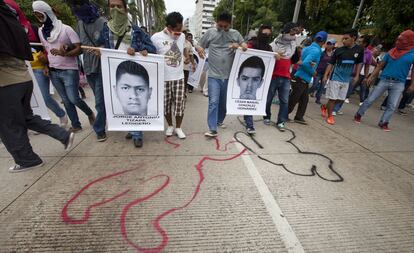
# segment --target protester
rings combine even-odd
[[[204,55],[204,48],[209,48],[209,61],[208,84],[209,105],[208,110],[208,123],[209,131],[205,133],[205,136],[210,137],[214,137],[218,135],[217,131],[217,127],[225,128],[226,127],[223,122],[226,115],[226,101],[228,81],[234,58],[235,50],[241,47],[246,50],[247,46],[239,32],[233,29],[230,29],[232,18],[231,14],[224,12],[219,14],[216,21],[217,23],[215,28],[210,28],[201,39],[199,43],[200,47],[197,48],[200,55]]]
[[[325,43],[327,41],[328,35],[325,31],[321,31],[316,34],[314,38],[314,42],[309,46],[304,48],[302,52],[299,67],[291,81],[292,91],[289,97],[288,114],[292,113],[296,105],[299,104],[294,121],[301,124],[307,124],[304,118],[309,98],[308,93],[309,84],[311,81],[312,77],[315,73],[316,68],[319,63],[322,54],[322,50],[321,48]]]
[[[288,23],[283,26],[282,32],[271,44],[272,51],[276,53],[276,61],[272,76],[272,79],[269,88],[266,105],[266,116],[264,116],[264,124],[269,125],[271,121],[271,109],[272,101],[277,91],[279,101],[279,111],[277,119],[277,128],[281,131],[285,131],[285,123],[288,117],[288,104],[290,88],[290,79],[291,75],[290,73],[291,59],[295,52],[296,48],[296,36],[295,36],[299,29],[295,23]]]
[[[96,119],[93,125],[93,128],[97,136],[97,140],[101,142],[105,141],[107,138],[105,130],[106,122],[106,115],[104,97],[103,87],[100,57],[89,50],[83,50],[83,68],[88,83],[92,89],[95,97],[95,108],[97,112]],[[104,24],[107,22],[105,18],[99,16],[99,8],[88,0],[73,0],[72,5],[72,9],[78,20],[77,27],[77,31],[82,45],[93,47],[97,47],[99,43],[98,42],[100,31],[102,31]]]
[[[388,97],[386,109],[383,114],[378,125],[382,129],[387,132],[390,131],[388,126],[393,113],[395,110],[398,102],[404,89],[406,78],[414,62],[414,31],[410,30],[406,30],[400,34],[396,41],[395,46],[384,57],[367,81],[367,85],[371,85],[377,77],[380,71],[383,70],[380,77],[380,81],[368,97],[361,106],[354,117],[355,123],[360,123],[362,117],[371,105],[386,91],[388,92]],[[406,93],[410,93],[414,92],[414,72],[411,73],[411,84],[407,89]]]
[[[11,172],[21,172],[38,167],[42,166],[43,162],[39,156],[33,151],[27,133],[28,129],[51,136],[62,143],[67,151],[73,145],[74,133],[71,133],[47,120],[43,120],[38,116],[33,114],[30,104],[33,88],[33,83],[31,77],[25,64],[25,60],[33,60],[28,37],[25,30],[19,22],[16,16],[6,4],[3,0],[0,0],[0,137],[6,148],[13,158],[16,164],[8,169]]]
[[[323,53],[322,54],[320,61],[316,70],[316,75],[313,80],[313,84],[309,91],[311,97],[315,97],[315,103],[317,104],[321,104],[320,100],[324,91],[324,86],[322,83],[323,76],[330,60],[333,54],[334,48],[335,48],[336,40],[333,38],[327,40],[325,49]]]
[[[183,70],[184,60],[185,36],[182,32],[183,22],[183,18],[181,14],[177,12],[173,12],[168,14],[165,20],[166,22],[166,26],[163,31],[154,34],[151,39],[156,48],[158,54],[165,55],[164,80],[165,80],[164,97],[164,113],[168,126],[165,135],[167,136],[171,136],[175,133],[181,140],[187,137],[181,128],[182,120],[183,120],[187,94],[186,93],[186,84],[184,81],[184,68]],[[174,114],[176,122],[176,127],[174,130],[172,115]]]
[[[43,47],[39,46],[34,46],[36,47],[32,47],[32,51],[33,61],[31,61],[31,66],[39,88],[46,105],[60,120],[60,127],[66,127],[68,123],[68,119],[65,112],[53,98],[50,94],[50,81],[48,76],[44,74],[45,67],[47,67],[48,60],[46,55],[45,55]],[[38,31],[37,27],[31,25],[22,11],[18,5],[14,0],[5,0],[5,3],[10,7],[15,10],[18,16],[18,20],[24,28],[26,32],[30,42],[39,43]]]
[[[79,97],[78,89],[79,85],[79,75],[77,57],[81,51],[79,38],[75,31],[69,26],[64,24],[57,18],[49,5],[42,1],[35,1],[32,6],[36,17],[43,25],[39,30],[39,35],[41,42],[47,51],[49,64],[49,68],[44,69],[49,74],[53,84],[63,101],[64,105],[72,124],[70,131],[77,132],[82,130],[81,124],[75,106],[82,110],[88,117],[90,124],[93,125],[95,120],[95,115],[88,105]]]
[[[190,70],[193,72],[195,71],[196,65],[193,54],[193,37],[192,33],[184,32],[186,41],[185,40],[184,57],[184,82],[189,93],[192,93],[194,88],[193,86],[187,83],[189,78]]]
[[[361,71],[364,55],[363,48],[354,44],[358,36],[358,33],[354,28],[345,32],[342,38],[343,46],[335,50],[323,77],[323,84],[326,84],[327,89],[326,92],[326,97],[328,100],[327,104],[321,106],[321,112],[323,117],[327,117],[326,119],[327,123],[332,125],[335,124],[334,118],[332,113],[336,104],[342,103],[346,98],[350,81],[354,84],[358,81],[360,72]],[[354,79],[352,76],[354,68],[356,69]],[[327,82],[329,78],[329,82]]]
[[[146,33],[137,26],[131,24],[128,18],[127,0],[109,0],[108,4],[109,4],[111,18],[109,22],[105,23],[100,33],[99,39],[97,41],[97,45],[107,48],[126,51],[130,55],[135,55],[135,51],[146,57],[148,53],[156,53],[156,50],[149,37]],[[132,139],[135,147],[140,148],[143,146],[143,135],[142,131],[133,131],[126,134],[126,139]]]

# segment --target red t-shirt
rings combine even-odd
[[[291,60],[289,59],[285,59],[281,58],[281,59],[276,61],[276,62],[272,76],[272,79],[274,79],[277,77],[283,77],[291,79],[290,78],[290,70]]]

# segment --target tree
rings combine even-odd
[[[69,25],[73,27],[76,25],[76,19],[72,13],[71,8],[62,0],[43,0],[47,3],[52,7],[55,11],[56,16],[65,24]],[[16,3],[18,3],[21,9],[32,24],[39,24],[39,23],[36,17],[34,16],[32,6],[32,1],[22,0],[16,0]]]

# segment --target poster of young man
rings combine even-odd
[[[244,52],[239,49],[236,53],[229,79],[227,95],[227,114],[234,115],[266,115],[265,111],[267,95],[272,76],[275,60],[274,53],[265,51],[250,49]]]
[[[33,114],[38,115],[43,119],[47,120],[51,119],[48,113],[48,109],[45,103],[39,87],[36,79],[33,72],[30,62],[27,61],[26,64],[28,68],[30,74],[32,78],[33,84],[33,91],[30,103],[33,111]]]
[[[199,56],[198,52],[193,48],[193,54],[194,60],[196,63],[196,68],[194,72],[193,72],[191,68],[190,71],[189,77],[187,83],[196,88],[199,86],[200,81],[203,70],[206,60],[207,56],[203,59]]]
[[[131,56],[122,51],[109,49],[101,49],[101,58],[104,92],[105,105],[107,118],[108,131],[164,131],[164,126],[164,56],[150,54],[146,57],[139,55]]]

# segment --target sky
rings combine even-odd
[[[183,15],[184,19],[188,18],[194,15],[196,4],[195,5],[195,0],[165,0],[166,8],[166,12],[169,13],[174,11],[178,11],[179,12]]]

